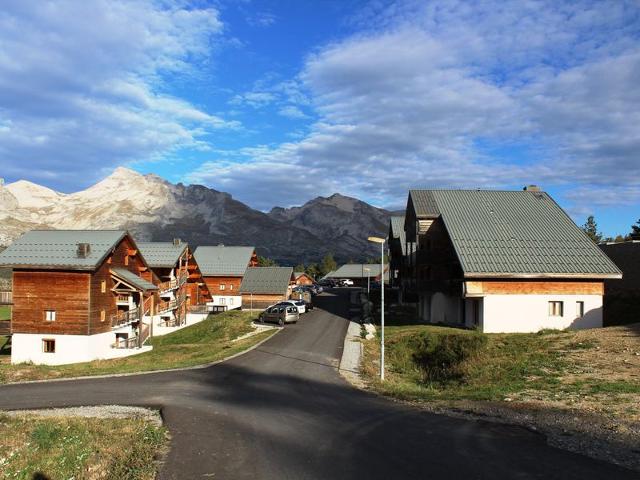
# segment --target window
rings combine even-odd
[[[55,353],[55,340],[53,339],[44,339],[42,340],[43,348],[43,352],[46,353]]]
[[[584,316],[584,301],[577,301],[576,304],[576,317],[579,318],[580,318]]]
[[[221,291],[225,290],[225,284],[220,284],[219,288]]]
[[[130,256],[126,255],[124,257],[124,262],[125,266],[128,266],[129,264],[129,257]]]
[[[106,314],[105,310],[101,310],[100,315],[100,321],[103,322],[106,320]]]
[[[563,302],[561,301],[550,301],[549,304],[549,316],[556,317],[562,317],[563,315]]]
[[[56,320],[56,311],[52,310],[46,310],[45,313],[45,320],[48,322],[52,322]]]
[[[106,293],[106,281],[102,280],[104,281],[101,281],[101,293]]]
[[[229,290],[233,290],[233,284],[229,284]]]
[[[229,298],[229,305],[233,305],[234,304],[234,300],[233,298]]]
[[[221,305],[225,305],[226,303],[226,298],[222,297],[221,299],[220,297],[220,303]]]

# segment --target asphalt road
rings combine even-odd
[[[354,389],[339,376],[336,370],[348,322],[348,302],[344,293],[317,297],[317,308],[258,348],[232,360],[206,369],[169,372],[126,377],[6,386],[0,387],[0,409],[34,408],[107,404],[121,404],[159,407],[172,436],[171,449],[159,475],[161,479],[421,479],[612,479],[639,478],[637,473],[548,446],[542,436],[521,428],[434,415]]]

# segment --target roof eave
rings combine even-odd
[[[75,265],[36,265],[30,264],[26,265],[20,264],[0,264],[0,268],[24,269],[25,270],[63,270],[82,271],[86,271],[91,272],[96,270],[98,266],[94,265],[82,266],[82,267]]]
[[[622,273],[611,273],[607,274],[599,273],[507,273],[485,272],[468,272],[464,274],[464,279],[487,278],[501,278],[516,279],[520,278],[529,279],[542,278],[565,279],[622,279]]]

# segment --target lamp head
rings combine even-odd
[[[383,238],[373,236],[369,236],[371,237],[368,237],[368,241],[375,243],[384,244],[386,240]]]

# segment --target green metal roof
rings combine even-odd
[[[367,278],[367,276],[372,278],[380,275],[380,264],[345,264],[338,268],[337,270],[330,273],[331,277],[329,278],[340,278],[344,279],[361,278]],[[388,265],[385,265],[385,278],[388,277]],[[370,269],[368,271],[364,269]]]
[[[243,276],[249,264],[255,248],[244,246],[200,246],[195,250],[194,255],[203,276]]]
[[[17,239],[6,249],[0,253],[0,266],[6,266],[16,268],[87,270],[94,270],[102,263],[104,259],[117,245],[128,232],[122,230],[34,230],[25,233]],[[77,257],[78,243],[89,243],[91,252],[85,257]]]
[[[287,290],[293,271],[293,267],[251,267],[246,269],[240,288],[240,293],[269,294],[285,294]]]
[[[110,270],[113,274],[120,278],[125,282],[138,289],[145,291],[153,290],[157,290],[158,287],[132,272],[124,268],[114,268]]]
[[[547,193],[538,191],[437,190],[411,190],[410,195],[417,217],[427,218],[440,216],[448,233],[466,277],[551,277],[620,278],[621,272],[615,265],[586,235],[570,218]]]
[[[150,268],[171,268],[176,265],[180,257],[188,247],[187,242],[181,242],[176,245],[172,242],[139,242],[137,245]]]

